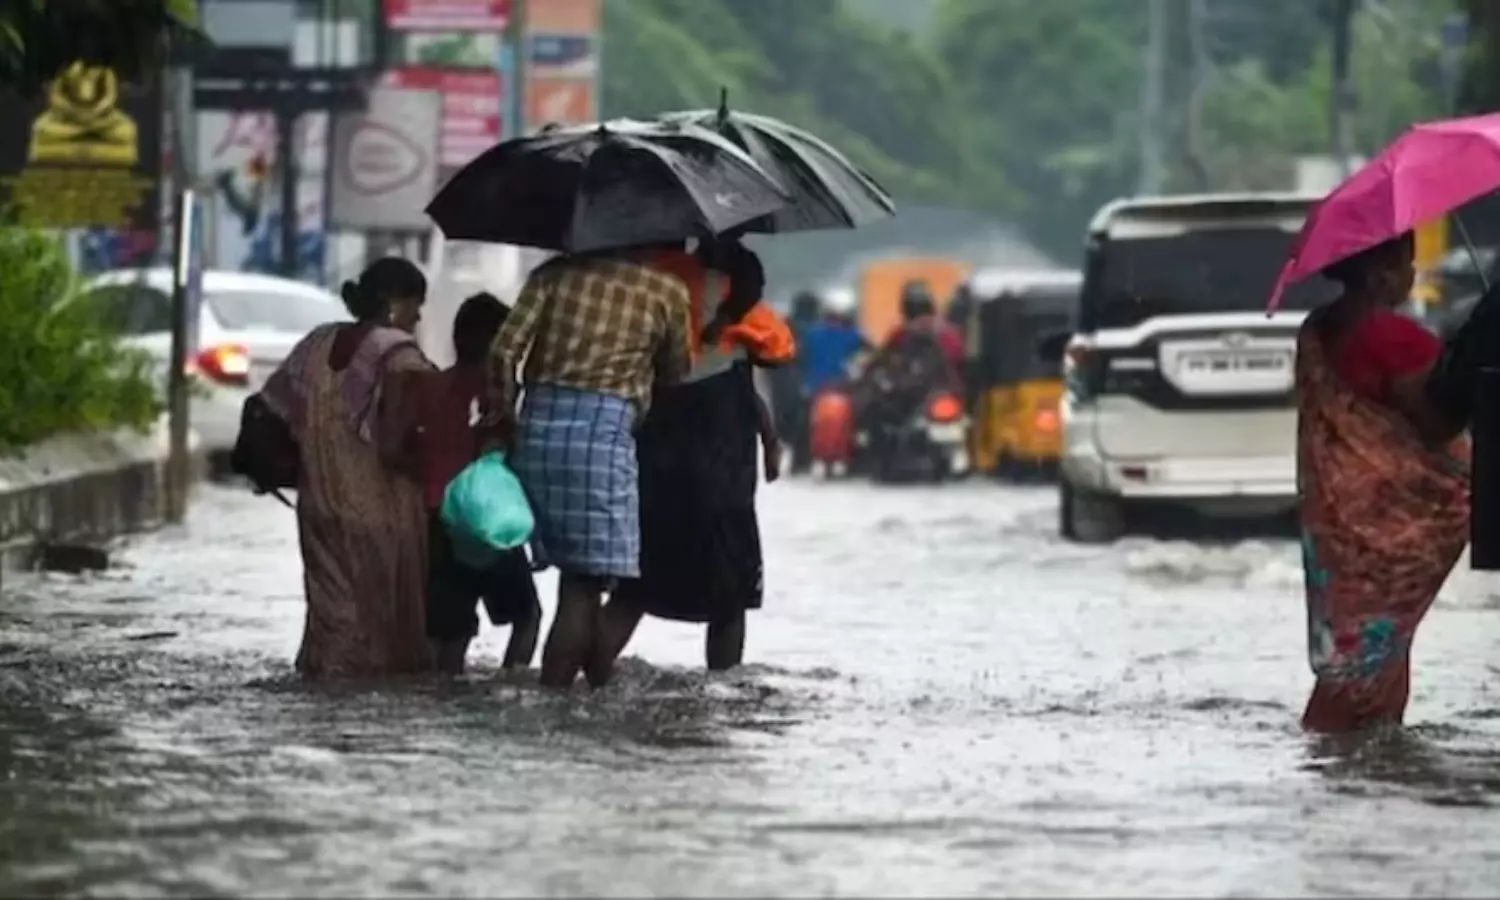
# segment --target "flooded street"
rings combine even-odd
[[[1460,570],[1419,636],[1410,729],[1358,746],[1335,746],[1302,735],[1295,726],[1308,686],[1299,567],[1292,543],[1267,540],[1212,547],[1137,539],[1108,549],[1068,546],[1055,537],[1053,492],[974,483],[929,490],[803,483],[776,484],[761,495],[768,564],[767,609],[752,618],[746,669],[725,677],[701,673],[702,629],[649,621],[632,645],[620,681],[603,693],[555,697],[495,674],[506,632],[484,631],[470,678],[369,689],[307,690],[290,673],[304,615],[292,514],[275,503],[222,487],[203,491],[189,527],[137,540],[105,577],[11,579],[0,614],[3,894],[382,896],[693,895],[1493,895],[1500,878],[1494,806],[1500,788],[1500,583]]]

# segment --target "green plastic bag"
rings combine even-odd
[[[439,515],[451,538],[455,555],[459,562],[474,568],[487,568],[503,553],[521,546],[531,538],[535,525],[534,516],[519,480],[506,464],[504,454],[497,451],[483,455],[464,469],[447,485]]]

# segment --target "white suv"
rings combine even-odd
[[[1060,529],[1064,537],[1080,542],[1109,542],[1128,530],[1131,508],[1154,503],[1185,507],[1208,516],[1271,515],[1291,509],[1296,502],[1294,359],[1296,332],[1308,310],[1333,297],[1334,286],[1318,277],[1293,286],[1272,318],[1263,311],[1273,283],[1314,197],[1280,194],[1229,194],[1129,199],[1110,203],[1096,215],[1089,232],[1077,330],[1062,353],[1067,389],[1060,412],[1063,442],[1059,481]]]

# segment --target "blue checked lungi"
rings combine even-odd
[[[562,573],[631,579],[640,576],[640,534],[637,454],[632,428],[636,415],[635,403],[618,396],[546,384],[528,386],[522,406],[515,446],[507,460],[527,493],[536,522],[531,551],[538,566],[556,566]]]

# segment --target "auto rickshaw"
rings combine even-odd
[[[1011,477],[1052,475],[1060,454],[1059,407],[1065,389],[1058,364],[1045,359],[1038,344],[1050,335],[1072,330],[1082,279],[1077,271],[981,270],[965,284],[973,303],[966,332],[968,356],[967,387],[972,409],[971,454],[975,470]]]

